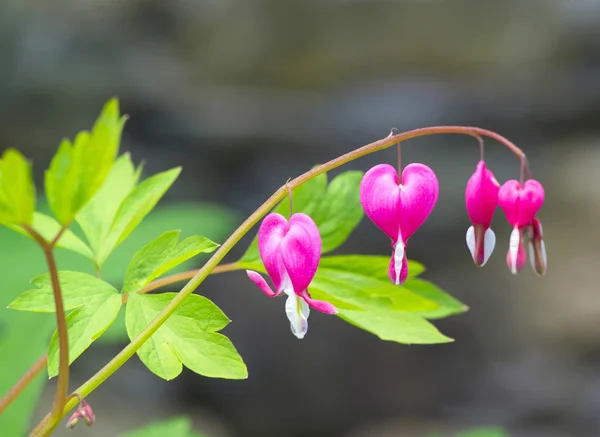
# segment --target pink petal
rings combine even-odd
[[[405,242],[423,224],[435,206],[439,192],[439,185],[434,172],[428,167],[422,164],[415,163],[407,166],[402,173],[402,180],[400,184],[396,169],[388,164],[380,164],[370,169],[365,175],[361,183],[360,193],[361,203],[366,214],[374,223],[395,242],[400,229]]]
[[[521,227],[529,225],[543,204],[545,195],[543,187],[538,181],[529,179],[522,186],[517,180],[510,180],[503,184],[499,192],[499,203],[503,210],[510,224],[516,227]]]
[[[265,279],[258,272],[247,270],[246,272],[249,278],[253,281],[256,286],[260,289],[267,295],[270,297],[274,297],[278,295],[278,293],[274,292],[267,283]]]
[[[466,187],[465,196],[466,208],[471,222],[475,225],[483,225],[485,229],[490,227],[494,213],[498,204],[498,194],[500,187],[492,172],[487,169],[484,161],[480,161],[478,164],[474,173],[469,180]]]
[[[306,289],[299,294],[307,303],[311,307],[323,313],[328,314],[337,314],[338,312],[336,308],[332,304],[328,302],[312,299],[310,295]]]
[[[280,246],[288,226],[287,220],[282,215],[275,213],[271,213],[265,217],[258,231],[258,249],[265,268],[268,274],[272,280],[276,290],[279,292],[283,278],[285,275],[285,270],[280,255]]]
[[[280,251],[282,260],[295,292],[298,294],[303,290],[307,289],[317,270],[321,254],[322,245],[320,234],[318,228],[312,219],[304,213],[297,213],[291,217],[288,230],[281,243]]]
[[[361,181],[360,190],[360,200],[366,215],[372,220],[374,224],[393,240],[396,241],[400,224],[399,219],[401,210],[399,181],[396,169],[390,165],[386,164],[379,164],[368,170]]]
[[[402,209],[400,215],[402,235],[406,242],[412,235],[426,220],[432,211],[436,203],[439,192],[439,186],[437,178],[432,169],[425,165],[418,163],[414,163],[405,167],[402,173],[402,185],[401,189]]]

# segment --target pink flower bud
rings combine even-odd
[[[538,219],[534,218],[531,226],[529,229],[529,249],[530,259],[533,269],[540,275],[544,275],[547,268],[547,259],[545,245],[543,239],[542,226]]]
[[[477,266],[482,267],[488,260],[492,253],[495,246],[496,238],[494,233],[490,227],[494,213],[498,204],[498,194],[500,187],[492,172],[486,168],[485,162],[482,160],[478,164],[474,173],[470,178],[466,186],[465,197],[466,208],[472,225],[468,230],[466,236],[466,242],[474,261]]]

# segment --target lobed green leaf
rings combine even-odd
[[[155,422],[141,428],[120,435],[120,437],[199,437],[203,437],[199,434],[195,433],[191,430],[192,425],[190,420],[184,416]]]
[[[19,151],[12,149],[5,150],[0,159],[0,224],[8,225],[13,224],[18,225],[31,224],[35,207],[35,188],[31,171],[31,166]]]
[[[432,344],[453,342],[453,340],[439,332],[436,327],[423,318],[416,314],[407,312],[386,310],[358,311],[341,309],[339,313],[339,317],[356,326],[374,334],[383,340],[396,342],[404,344]]]
[[[121,296],[115,293],[105,295],[101,301],[98,300],[76,309],[66,316],[66,320],[68,332],[69,352],[69,364],[79,357],[110,325],[115,319],[118,314],[122,304]],[[49,345],[48,358],[48,373],[50,378],[58,375],[59,365],[59,340],[56,330]]]
[[[73,143],[66,139],[62,141],[45,175],[45,188],[50,207],[54,214],[62,225],[68,225],[102,185],[108,174],[118,153],[122,129],[126,118],[120,116],[118,102],[115,98],[107,102],[95,123],[91,132],[80,132]]]
[[[122,293],[130,293],[140,289],[155,279],[184,262],[201,253],[206,253],[214,251],[219,246],[215,243],[201,236],[193,236],[185,239],[178,244],[180,231],[170,231],[161,235],[138,251],[129,265],[125,278]]]
[[[105,300],[107,296],[119,293],[113,286],[91,275],[85,273],[70,271],[59,271],[59,278],[65,311],[68,311],[82,306],[89,305]],[[8,307],[15,310],[41,312],[55,312],[54,296],[50,276],[48,273],[35,277],[31,282],[36,288],[24,292],[11,302]]]
[[[124,154],[115,161],[104,183],[93,197],[77,215],[76,219],[84,233],[94,253],[98,254],[101,250],[102,245],[109,231],[119,207],[128,194],[133,190],[137,182],[139,175],[136,171],[129,155],[130,154]]]
[[[237,351],[228,338],[215,332],[226,326],[230,322],[220,309],[208,299],[197,295],[190,295],[174,313],[140,348],[137,352],[143,363],[156,375],[167,380],[177,377],[181,372],[184,365],[196,373],[210,377],[236,379],[243,379],[247,377],[247,369]],[[130,295],[126,309],[126,321],[128,336],[133,339],[163,310],[174,297],[176,292],[151,295],[135,294]]]
[[[120,205],[113,222],[109,230],[104,237],[100,248],[97,254],[97,262],[100,267],[110,254],[121,242],[125,240],[143,219],[154,207],[180,174],[181,168],[179,167],[167,171],[159,173],[145,180],[132,190],[123,201]]]

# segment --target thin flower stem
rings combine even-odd
[[[46,366],[47,362],[47,353],[44,353],[42,357],[37,361],[33,365],[19,380],[11,389],[0,401],[0,416],[8,407],[32,381]]]
[[[147,293],[172,284],[193,278],[198,273],[200,269],[196,269],[194,270],[186,271],[165,277],[154,281],[136,292],[137,294],[142,293]],[[242,268],[238,263],[231,263],[229,264],[223,264],[216,267],[209,274],[215,274],[228,272],[238,270]],[[128,294],[124,294],[122,298],[123,303],[127,302],[128,298]]]
[[[28,225],[23,227],[36,241],[41,246],[45,256],[51,280],[54,297],[59,345],[59,371],[57,384],[55,398],[49,422],[50,430],[54,429],[63,416],[63,412],[65,405],[68,392],[69,378],[69,355],[68,334],[66,322],[66,318],[58,274],[58,271],[53,251],[53,245],[58,239],[63,232],[59,232],[57,236],[52,243],[47,242],[38,232]]]
[[[398,176],[401,181],[402,178],[402,161],[401,146],[401,142],[397,143],[397,168]]]
[[[239,226],[198,272],[191,279],[172,300],[129,344],[101,369],[75,391],[86,397],[123,365],[156,331],[174,312],[184,301],[206,278],[211,272],[248,231],[287,195],[287,187],[283,185]],[[491,131],[475,127],[453,126],[437,126],[413,130],[395,135],[391,134],[384,138],[357,149],[314,168],[289,182],[289,187],[293,189],[319,175],[341,166],[363,156],[382,150],[402,141],[417,137],[438,134],[460,134],[473,136],[478,135],[491,138],[502,144],[514,153],[521,160],[525,155],[521,149],[504,137]],[[48,436],[52,429],[47,415],[30,435],[30,437]],[[71,399],[65,407],[63,414],[66,414],[77,405],[77,400]]]

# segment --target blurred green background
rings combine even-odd
[[[211,277],[200,290],[222,307],[233,323],[225,330],[249,365],[250,379],[244,382],[211,380],[186,372],[170,384],[157,379],[135,357],[90,398],[99,422],[92,428],[79,427],[71,434],[110,437],[158,418],[187,413],[197,430],[214,437],[419,437],[434,434],[450,435],[470,426],[503,425],[515,437],[595,437],[600,435],[600,311],[596,270],[600,257],[600,235],[596,225],[600,212],[600,123],[600,2],[596,0],[99,0],[3,0],[0,5],[0,148],[17,147],[33,160],[37,186],[61,138],[90,127],[105,100],[118,94],[123,112],[128,114],[121,150],[130,151],[135,162],[146,161],[144,176],[182,164],[183,172],[156,212],[110,260],[111,280],[117,284],[133,251],[166,229],[183,229],[184,235],[198,232],[218,242],[283,182],[316,164],[387,135],[392,127],[404,130],[438,124],[467,124],[492,129],[510,138],[527,152],[534,176],[546,186],[546,203],[539,216],[543,224],[549,260],[548,275],[539,279],[528,267],[518,276],[512,277],[504,264],[510,229],[499,211],[493,225],[498,239],[496,252],[484,269],[474,268],[463,238],[469,224],[464,207],[464,187],[478,160],[477,144],[472,138],[455,136],[426,137],[405,143],[404,162],[424,161],[437,172],[441,187],[440,201],[427,223],[410,239],[409,256],[429,266],[425,275],[471,307],[467,314],[435,323],[456,342],[437,346],[404,346],[383,342],[336,319],[312,315],[309,335],[301,342],[291,336],[279,301],[266,300],[240,272]],[[0,310],[0,393],[39,357],[54,323],[51,316]],[[1,302],[4,306],[44,268],[41,254],[30,241],[5,229],[0,230]],[[365,220],[339,253],[389,253],[389,241]],[[73,366],[73,385],[83,381],[108,361],[123,345],[94,345]],[[500,146],[486,140],[486,159],[500,181],[519,176],[518,160]],[[359,160],[346,167],[365,170],[376,162],[396,162],[391,149]],[[63,253],[59,267],[81,268],[86,261]],[[35,416],[40,417],[50,408],[52,381]],[[12,420],[24,420],[16,413],[0,418],[0,436]],[[248,238],[230,256],[241,256]],[[18,355],[10,344],[22,345]]]

